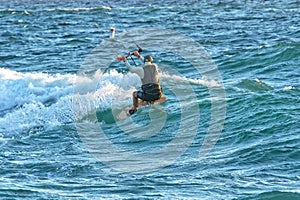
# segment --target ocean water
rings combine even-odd
[[[7,199],[279,199],[300,199],[300,123],[300,2],[296,0],[276,1],[119,1],[43,1],[0,0],[0,160],[0,199]],[[115,53],[125,55],[138,49],[136,44],[143,48],[142,55],[152,54],[160,70],[159,75],[167,101],[162,104],[139,109],[137,114],[125,120],[116,120],[116,114],[132,103],[131,93],[140,87],[140,80],[136,75],[129,73],[124,64],[116,61]],[[111,26],[116,29],[114,41],[109,38]],[[142,64],[136,59],[136,64]]]

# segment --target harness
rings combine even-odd
[[[143,100],[150,102],[152,102],[161,98],[162,94],[162,90],[160,84],[154,83],[148,83],[143,85],[142,84],[143,96]]]

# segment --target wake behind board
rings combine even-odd
[[[118,114],[117,113],[116,117],[118,120],[123,120],[131,116],[129,113],[129,111],[132,107],[133,106],[128,106],[130,107],[127,107]],[[149,106],[165,102],[166,100],[166,96],[162,96],[162,97],[154,102],[155,103],[149,104],[151,105]],[[139,104],[138,108],[139,108],[143,107],[150,105],[146,103],[146,102],[139,100]]]

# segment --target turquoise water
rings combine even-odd
[[[0,91],[2,95],[0,102],[0,144],[1,148],[0,199],[300,199],[300,154],[299,150],[300,78],[300,18],[299,1],[200,1],[163,1],[144,2],[130,1],[38,1],[34,2],[2,0],[0,4]],[[160,68],[160,77],[167,101],[161,105],[140,109],[137,115],[123,121],[116,121],[114,115],[131,103],[131,94],[140,84],[138,77],[129,73],[124,64],[116,62],[114,50],[123,55],[136,49],[135,41],[143,48],[143,55],[151,53]],[[109,40],[109,27],[116,27],[116,36],[114,41]],[[207,143],[212,147],[204,157],[200,155]],[[210,130],[223,130],[210,135]]]

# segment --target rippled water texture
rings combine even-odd
[[[298,0],[276,1],[150,1],[40,1],[0,1],[0,166],[0,199],[300,199],[300,154],[299,150],[300,110],[300,67],[300,4]],[[124,64],[116,61],[115,51],[121,55],[136,49],[135,41],[143,48],[143,55],[151,53],[160,70],[159,75],[167,101],[157,107],[139,109],[138,114],[126,121],[115,121],[114,108],[123,108],[131,104],[131,94],[141,83],[136,75],[129,73]],[[199,158],[200,150],[209,139],[214,148],[204,157]],[[116,41],[108,41],[110,27],[116,27]],[[111,142],[122,151],[113,152],[107,141]],[[209,131],[222,127],[221,137]],[[172,34],[166,31],[150,32],[154,30],[173,30]],[[226,111],[223,125],[222,111]],[[197,64],[203,68],[199,72]]]

